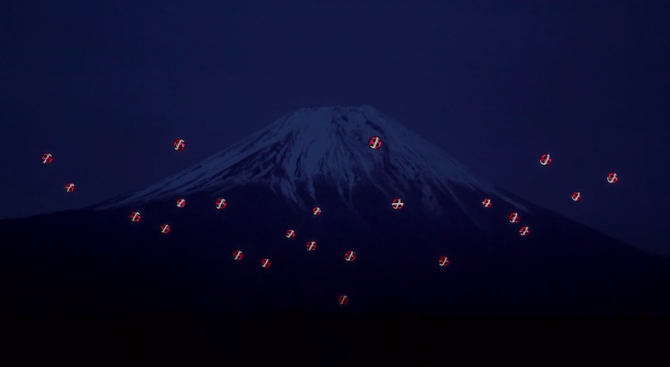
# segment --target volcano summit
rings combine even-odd
[[[390,311],[465,314],[668,314],[670,300],[665,283],[670,280],[669,261],[643,252],[528,202],[474,175],[447,154],[370,106],[301,109],[280,119],[241,142],[163,181],[83,210],[0,222],[3,243],[12,243],[0,249],[0,286],[9,302],[0,304],[0,308],[41,312],[57,309],[83,313],[111,313],[182,309],[239,312],[306,309],[372,312]],[[384,141],[381,149],[369,149],[368,140],[377,135]],[[311,210],[320,207],[318,217]],[[346,298],[346,307],[337,302]],[[392,207],[400,199],[404,205]]]
[[[493,193],[524,210],[528,210],[525,206],[507,197],[491,185],[473,174],[440,149],[370,106],[356,108],[332,107],[302,109],[283,117],[239,143],[207,159],[200,164],[113,202],[107,203],[98,208],[108,208],[184,195],[202,191],[223,192],[231,188],[251,184],[265,184],[293,204],[297,204],[304,208],[305,201],[300,194],[301,189],[307,193],[310,202],[317,202],[316,182],[324,182],[336,189],[343,202],[353,206],[352,194],[358,187],[368,185],[388,195],[407,195],[411,192],[418,195],[420,206],[437,213],[443,211],[436,198],[442,194],[448,194],[461,205],[470,205],[461,201],[454,187]],[[378,151],[371,151],[367,145],[369,138],[378,135],[383,137],[384,147]]]

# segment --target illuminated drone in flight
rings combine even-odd
[[[345,254],[345,260],[349,262],[353,262],[356,258],[356,253],[353,251],[347,251]]]
[[[240,260],[242,260],[244,256],[243,252],[241,250],[237,250],[233,252],[233,259],[237,261]]]
[[[286,232],[286,237],[290,239],[295,237],[295,235],[296,235],[294,230],[290,229]]]
[[[53,160],[53,158],[52,154],[48,153],[46,153],[42,155],[41,159],[43,164],[51,164]]]
[[[317,247],[317,245],[315,241],[309,241],[306,246],[308,251],[314,251]]]
[[[519,214],[515,212],[512,212],[509,217],[509,221],[512,223],[517,223],[519,220]]]
[[[173,144],[175,152],[176,151],[183,151],[185,148],[185,143],[184,139],[176,139]]]
[[[523,226],[520,230],[519,232],[521,236],[525,236],[529,234],[530,232],[528,227],[527,226]]]
[[[404,203],[401,199],[397,198],[393,200],[391,205],[394,210],[398,210],[403,208],[404,204]]]
[[[607,177],[607,181],[611,184],[616,183],[618,180],[618,175],[615,173],[609,173]]]
[[[227,201],[225,199],[221,198],[218,198],[216,202],[216,208],[220,210],[221,209],[225,209],[227,205]]]
[[[341,305],[345,305],[347,304],[349,299],[347,295],[340,295],[338,299],[338,303]]]
[[[551,155],[549,154],[543,154],[540,159],[539,162],[544,166],[546,166],[551,165],[552,161]]]
[[[182,208],[186,205],[186,203],[185,199],[181,198],[179,199],[178,199],[176,203],[177,207]]]
[[[439,259],[438,264],[439,266],[444,267],[448,265],[449,265],[449,261],[447,257],[445,256],[443,256]]]
[[[271,261],[268,259],[263,259],[261,262],[261,266],[264,268],[269,268],[271,265]]]
[[[314,209],[313,207],[313,214],[314,216],[318,216],[321,215],[322,211],[319,207],[315,207]]]
[[[482,205],[486,208],[489,208],[491,205],[491,200],[487,198],[488,199],[486,199],[482,201]]]
[[[75,185],[73,183],[69,183],[65,185],[65,189],[67,193],[71,193],[75,191]]]
[[[131,214],[131,218],[130,216],[132,222],[139,222],[141,218],[141,217],[140,213],[136,211]]]
[[[161,227],[161,233],[166,234],[167,234],[171,231],[171,227],[167,224],[163,224]]]
[[[381,141],[380,137],[376,136],[372,136],[374,137],[371,137],[368,144],[371,149],[375,150],[379,149],[382,145],[382,141]]]
[[[580,201],[582,197],[581,192],[577,191],[575,191],[574,193],[573,191],[572,197],[571,195],[572,200],[576,202]]]

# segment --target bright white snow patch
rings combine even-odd
[[[435,197],[438,192],[450,193],[460,205],[464,205],[452,189],[455,185],[495,194],[523,211],[529,211],[525,206],[507,197],[489,184],[479,179],[442,150],[369,106],[357,107],[327,107],[302,109],[280,119],[235,145],[207,159],[200,164],[133,193],[99,209],[103,209],[185,195],[190,193],[215,189],[222,190],[251,183],[267,183],[274,190],[296,204],[304,205],[298,194],[298,185],[305,185],[314,199],[314,180],[321,177],[337,187],[342,199],[351,206],[351,192],[356,185],[362,182],[372,183],[385,193],[400,196],[419,187],[424,206],[442,212]],[[373,135],[382,138],[382,147],[378,150],[369,149],[368,142]]]

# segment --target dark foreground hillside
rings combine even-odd
[[[537,315],[653,316],[670,314],[670,261],[634,249],[597,232],[537,208],[534,215],[523,214],[523,223],[510,224],[506,215],[515,208],[498,205],[489,210],[473,207],[474,214],[484,226],[479,228],[446,197],[443,202],[448,214],[439,220],[417,210],[411,197],[406,199],[407,208],[397,212],[389,208],[391,199],[364,192],[359,194],[361,221],[333,195],[325,195],[318,203],[323,209],[322,216],[291,210],[270,193],[260,190],[228,191],[229,206],[224,210],[214,208],[215,195],[200,194],[187,197],[187,207],[177,209],[173,200],[106,211],[73,211],[21,219],[0,221],[0,312],[39,315],[54,312],[100,315],[148,313],[176,310],[243,313],[291,310],[338,311],[354,314],[388,312],[460,315],[530,316]],[[531,226],[531,235],[523,238],[517,231],[521,224]],[[463,192],[459,198],[475,202],[480,194]],[[137,209],[143,216],[139,223],[130,222],[130,214]],[[315,252],[306,251],[306,242],[314,239],[319,245]],[[341,294],[349,295],[349,304],[342,308],[337,301]],[[345,261],[345,253],[351,249],[358,255],[354,262]],[[232,257],[234,250],[244,250],[244,260],[234,261]],[[169,223],[173,230],[166,235],[159,232],[162,223]],[[449,267],[437,266],[440,256],[449,256]],[[285,233],[290,227],[297,232],[296,238],[286,239]],[[259,263],[266,257],[273,262],[266,270]]]
[[[533,365],[546,365],[550,363],[583,363],[588,365],[612,362],[647,365],[665,350],[665,335],[670,324],[665,318],[521,318],[433,317],[417,315],[349,315],[334,313],[316,313],[294,312],[254,314],[243,317],[227,314],[206,315],[202,314],[173,312],[112,317],[79,317],[68,315],[53,315],[36,318],[2,318],[2,332],[1,363],[7,366],[32,365],[36,362],[55,364],[96,366],[110,363],[194,366],[250,366],[273,365],[308,366],[405,366],[410,367],[504,363],[526,362]]]

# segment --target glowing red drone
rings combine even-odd
[[[609,173],[607,177],[607,181],[611,184],[616,183],[618,180],[618,175],[615,173]]]
[[[349,299],[347,295],[340,295],[338,299],[338,303],[341,305],[346,305],[348,303],[348,299]]]
[[[575,191],[574,193],[573,191],[572,197],[571,195],[572,200],[576,202],[581,200],[582,197],[581,192],[577,191]]]
[[[382,141],[381,140],[378,136],[375,136],[371,137],[368,144],[371,149],[375,150],[379,149],[382,145]]]
[[[540,159],[540,163],[544,166],[547,166],[551,164],[552,163],[552,159],[550,155],[551,154],[543,154]]]
[[[183,151],[185,148],[185,143],[184,139],[176,139],[173,144],[175,152],[176,151]]]
[[[404,207],[404,203],[401,199],[397,198],[392,201],[392,205],[391,205],[394,210],[398,210],[403,208]]]
[[[515,212],[512,212],[509,217],[509,221],[512,223],[517,223],[519,220],[519,214]]]
[[[46,154],[43,154],[41,159],[43,164],[51,164],[53,160],[53,158],[52,154],[48,153],[44,153]]]
[[[519,232],[521,236],[525,236],[529,234],[530,232],[528,227],[527,226],[523,226],[520,230]]]

